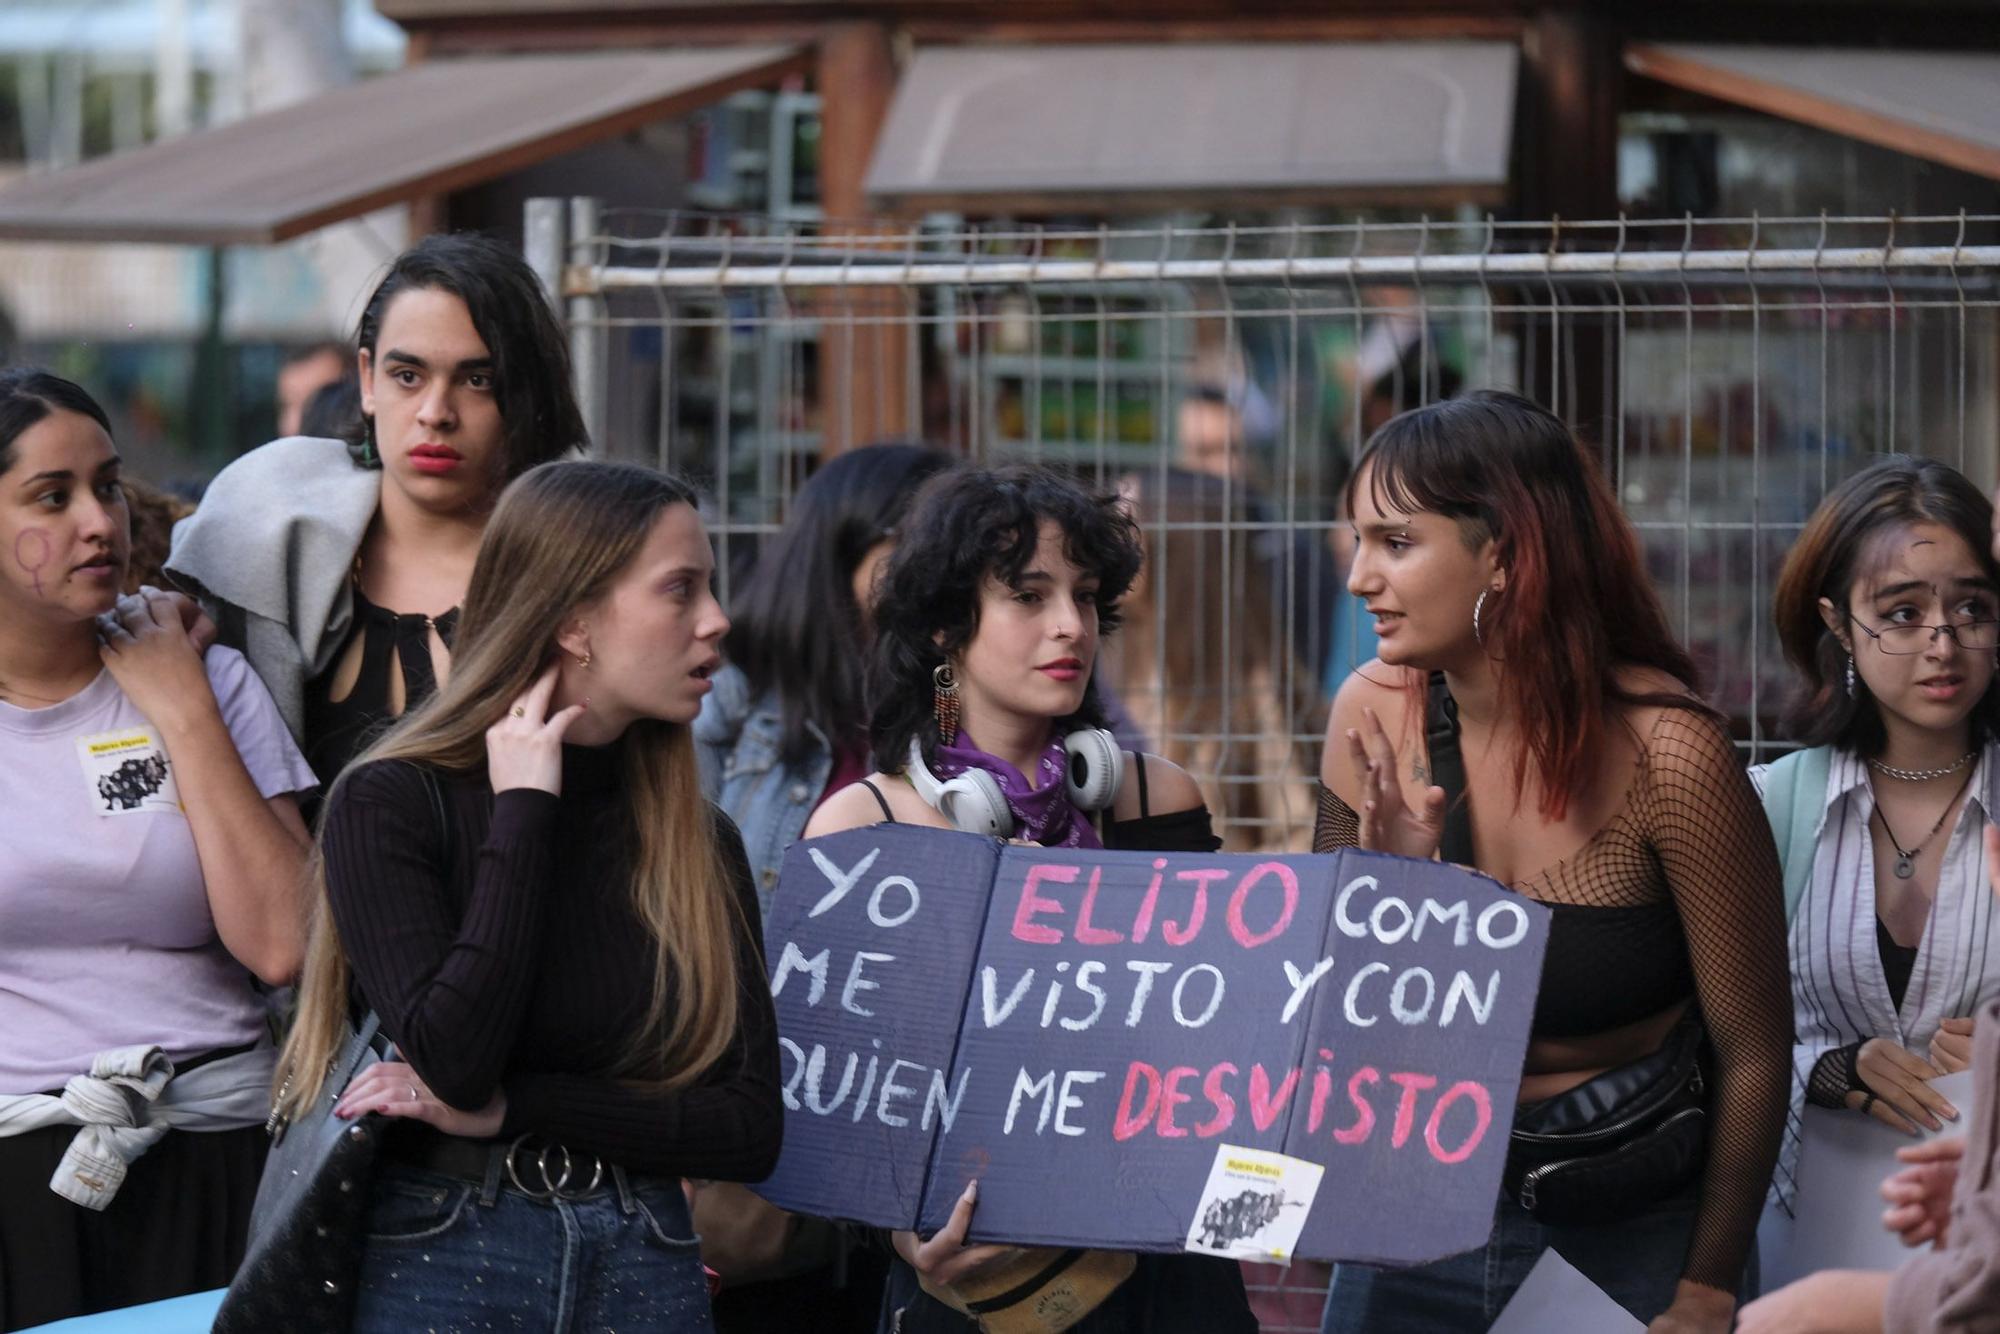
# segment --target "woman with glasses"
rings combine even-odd
[[[1982,833],[2000,798],[1995,652],[2000,646],[2000,571],[1989,548],[1993,506],[1964,476],[1942,463],[1897,457],[1848,478],[1816,510],[1785,562],[1775,594],[1774,616],[1784,651],[1802,679],[1789,727],[1810,748],[1751,772],[1777,825],[1785,864],[1795,1033],[1793,1109],[1774,1187],[1774,1204],[1789,1213],[1797,1190],[1797,1109],[1802,1102],[1869,1115],[1912,1135],[1958,1117],[1958,1111],[1929,1082],[1970,1062],[1973,1014],[2000,994],[2000,914],[1989,888]]]

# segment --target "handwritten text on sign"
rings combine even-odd
[[[1222,1140],[1318,1162],[1327,1169],[1296,1253],[1323,1258],[1412,1263],[1470,1248],[1487,1234],[1546,936],[1546,910],[1455,868],[1351,851],[1330,857],[1088,852],[1027,848],[907,826],[876,826],[802,844],[790,851],[766,929],[780,1027],[787,1124],[783,1160],[762,1193],[788,1208],[891,1226],[940,1227],[967,1178],[982,1179],[974,1238],[1046,1244],[1179,1249]]]

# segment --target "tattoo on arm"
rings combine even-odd
[[[1413,780],[1419,784],[1428,786],[1432,783],[1429,769],[1422,760],[1413,762],[1412,768]]]

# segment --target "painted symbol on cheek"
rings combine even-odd
[[[50,541],[45,531],[37,528],[24,529],[17,535],[14,546],[14,556],[18,565],[31,576],[37,597],[45,595],[40,572],[48,563],[52,553]]]

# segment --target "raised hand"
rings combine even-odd
[[[527,788],[560,795],[562,763],[561,745],[565,732],[586,709],[581,702],[548,716],[548,709],[559,675],[559,667],[553,662],[486,733],[489,777],[494,792]]]
[[[176,596],[154,590],[122,598],[114,610],[99,617],[97,630],[102,660],[131,702],[163,733],[173,733],[190,720],[215,714],[217,705],[199,652],[185,627]]]
[[[1422,810],[1413,810],[1404,800],[1395,748],[1374,709],[1364,709],[1364,727],[1347,731],[1346,735],[1362,798],[1359,809],[1360,847],[1420,859],[1429,859],[1436,853],[1442,838],[1446,800],[1445,789],[1433,785],[1426,790]]]

